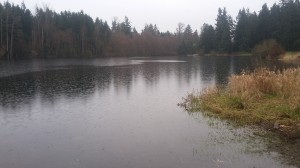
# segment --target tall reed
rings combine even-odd
[[[272,71],[265,68],[255,70],[254,72],[244,72],[240,75],[234,75],[230,77],[229,82],[227,89],[229,94],[235,95],[247,100],[258,99],[268,96],[272,96],[288,100],[289,105],[293,108],[299,108],[300,104],[300,68],[286,69],[282,71]]]

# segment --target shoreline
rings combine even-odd
[[[288,52],[280,56],[279,60],[285,62],[300,62],[300,52]]]
[[[192,93],[185,97],[179,105],[189,112],[200,112],[202,111],[216,117],[232,121],[239,125],[256,125],[278,134],[282,137],[292,140],[295,139],[300,140],[300,91],[298,88],[300,84],[299,80],[300,78],[300,68],[296,69],[289,69],[279,72],[270,71],[265,69],[257,70],[252,73],[244,73],[241,75],[233,75],[229,80],[229,84],[221,87],[209,88],[200,93]]]
[[[204,57],[211,56],[223,57],[230,56],[253,56],[253,55],[252,53],[242,52],[238,52],[234,53],[211,53],[203,54],[199,54],[199,56],[206,56]]]

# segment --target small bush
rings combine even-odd
[[[279,58],[279,56],[285,53],[285,51],[283,47],[275,40],[273,39],[269,39],[271,40],[267,40],[255,46],[253,50],[252,51],[253,55],[258,56],[265,59],[275,59]]]

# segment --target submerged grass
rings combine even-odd
[[[222,88],[214,87],[216,88],[209,88],[199,93],[193,93],[188,95],[180,105],[184,107],[190,112],[201,111],[208,111],[212,114],[222,118],[230,119],[240,124],[258,124],[266,126],[270,128],[275,129],[287,134],[289,136],[296,137],[300,136],[299,126],[300,122],[300,68],[288,69],[281,71],[272,71],[262,68],[264,69],[258,69],[251,73],[249,72],[244,72],[240,75],[234,75],[230,77],[228,85]]]

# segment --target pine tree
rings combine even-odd
[[[201,32],[199,41],[199,45],[200,49],[201,49],[206,53],[210,53],[208,52],[215,51],[216,49],[216,43],[215,30],[213,26],[205,23],[205,25],[204,23],[201,29]]]
[[[228,15],[226,9],[226,8],[221,9],[219,7],[216,26],[216,39],[217,51],[223,53],[227,53],[231,52],[232,46],[232,30],[233,22],[231,16]]]

